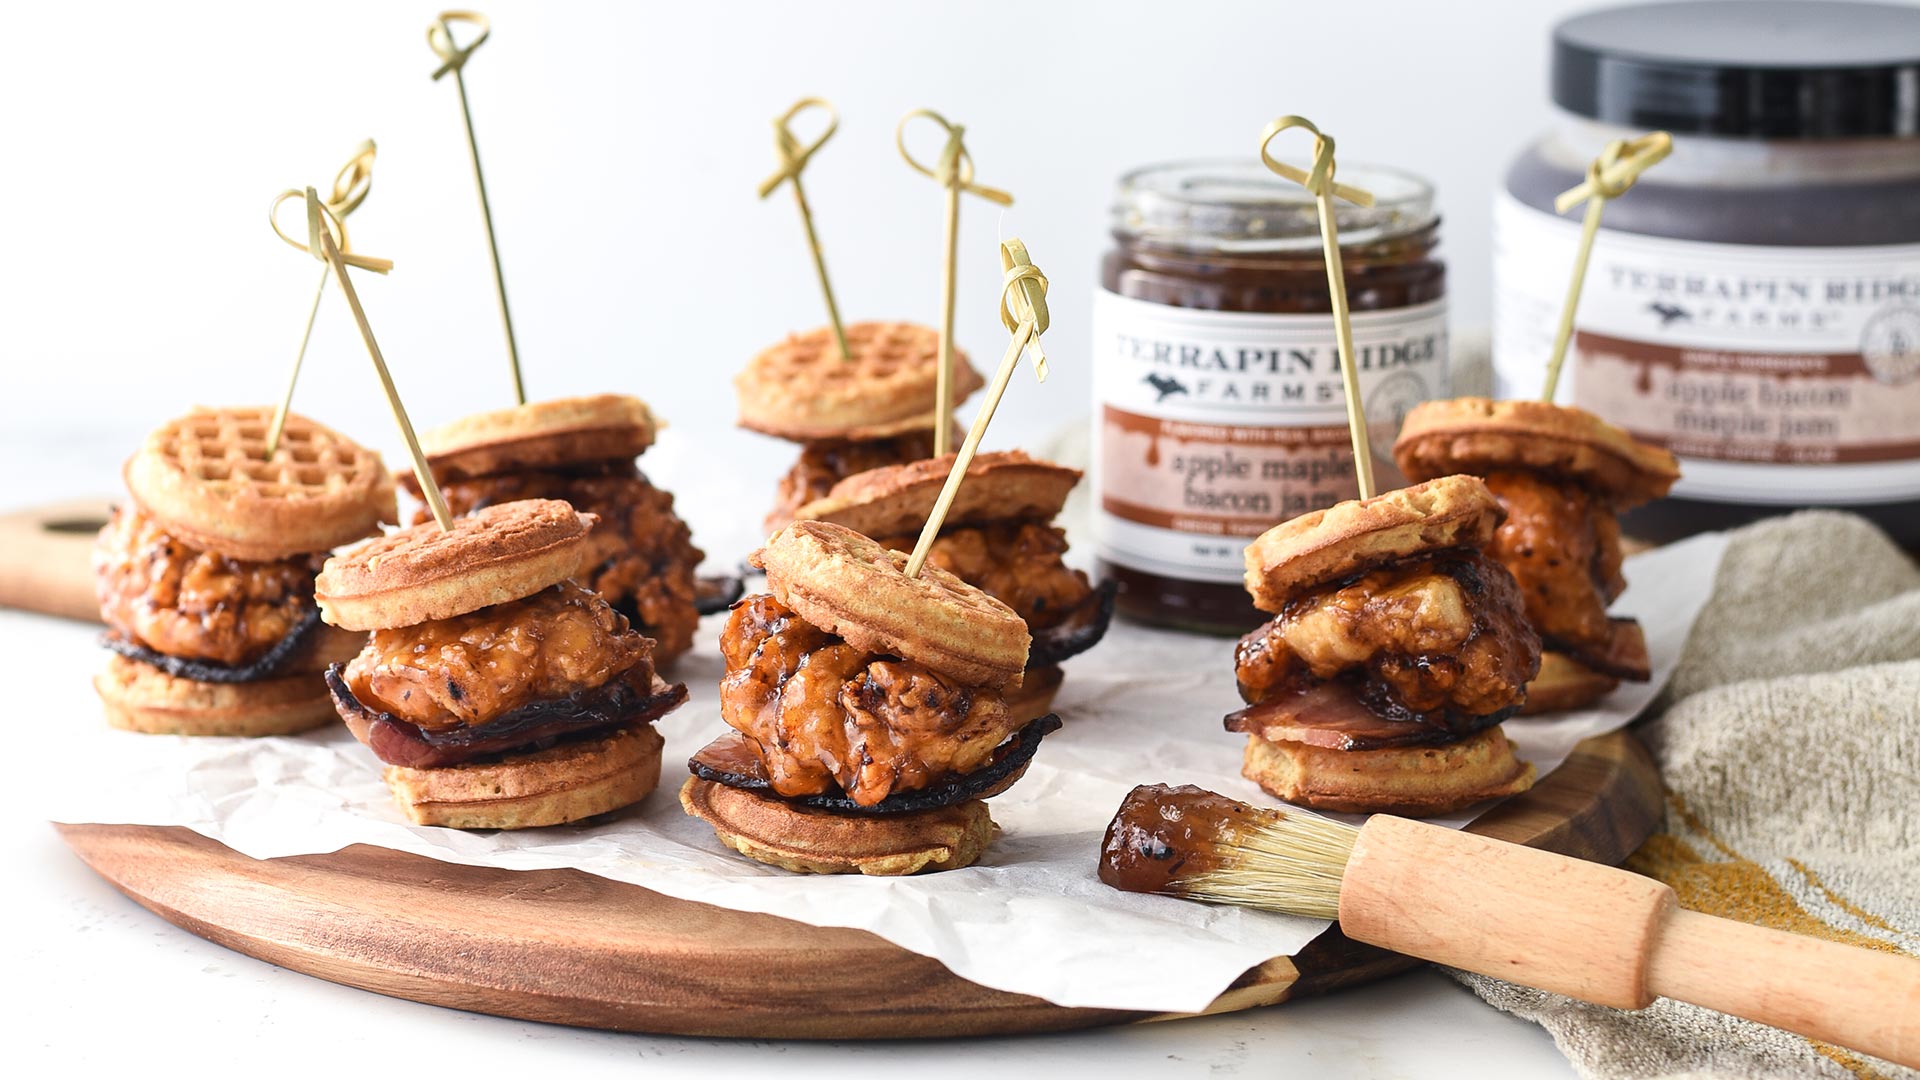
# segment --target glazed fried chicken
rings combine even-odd
[[[1067,568],[1061,559],[1068,546],[1064,531],[1052,525],[1026,522],[944,530],[932,543],[927,561],[1008,604],[1035,632],[1059,624],[1093,591],[1084,572]],[[894,550],[911,551],[918,537],[904,536],[876,540]]]
[[[888,438],[862,441],[818,440],[804,443],[798,460],[780,480],[777,488],[774,507],[765,520],[768,532],[776,531],[792,520],[798,508],[828,494],[836,483],[854,474],[890,465],[904,464],[933,456],[933,432],[929,430]]]
[[[1538,637],[1522,619],[1514,579],[1498,563],[1479,551],[1457,550],[1401,562],[1295,597],[1275,619],[1241,639],[1236,654],[1236,671],[1243,699],[1256,703],[1279,691],[1362,673],[1358,693],[1378,713],[1412,718],[1491,714],[1513,706],[1538,667]]]
[[[865,652],[811,625],[769,595],[753,596],[735,606],[721,637],[728,673],[721,683],[721,716],[756,743],[775,792],[788,797],[827,793],[836,785],[862,806],[873,806],[895,792],[922,789],[945,775],[978,769],[1018,726],[999,691],[963,686],[915,662]]]
[[[267,562],[241,560],[198,550],[169,535],[154,521],[130,505],[117,508],[93,555],[97,593],[108,628],[131,641],[167,656],[233,666],[244,666],[267,653],[305,620],[312,605],[313,583],[323,557],[305,556]]]
[[[637,629],[656,640],[656,661],[665,664],[690,649],[699,618],[695,603],[695,572],[705,556],[692,542],[690,529],[674,512],[674,496],[652,485],[631,461],[609,463],[597,470],[520,472],[442,483],[441,489],[453,514],[464,515],[492,505],[526,499],[549,498],[564,500],[581,512],[599,515],[601,521],[588,539],[597,556],[581,581],[629,618]],[[423,508],[415,514],[415,525],[431,520],[430,512]]]
[[[1578,483],[1552,480],[1532,471],[1493,471],[1484,479],[1507,513],[1488,550],[1509,569],[1519,582],[1528,618],[1549,648],[1559,648],[1577,655],[1605,653],[1616,631],[1605,609],[1624,589],[1618,522],[1610,505]]]
[[[401,628],[375,631],[364,649],[345,667],[344,681],[358,702],[427,731],[483,724],[530,703],[559,698],[626,680],[638,695],[649,694],[653,680],[650,640],[631,631],[626,619],[595,594],[569,580],[522,599],[449,618]]]

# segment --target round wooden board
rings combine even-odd
[[[254,861],[185,828],[62,824],[63,838],[86,863],[127,895],[178,926],[248,955],[334,982],[441,1006],[567,1025],[679,1035],[833,1039],[974,1036],[1050,1031],[1163,1018],[1133,1011],[1060,1008],[1037,998],[988,989],[958,978],[936,961],[902,950],[865,931],[819,927],[685,901],[573,870],[514,872],[450,864],[392,850],[359,846],[324,855]],[[1637,739],[1623,732],[1589,740],[1539,785],[1475,821],[1470,831],[1609,863],[1620,862],[1649,835],[1661,812],[1658,772]],[[1335,928],[1297,954],[1252,968],[1207,1011],[1244,1009],[1364,983],[1415,965],[1417,961],[1349,941]]]

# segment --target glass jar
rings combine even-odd
[[[1263,621],[1241,585],[1245,542],[1281,521],[1358,495],[1315,201],[1302,187],[1272,174],[1251,154],[1245,159],[1152,165],[1121,177],[1112,220],[1113,248],[1104,260],[1094,309],[1093,526],[1100,575],[1119,584],[1118,611],[1130,619],[1208,632],[1241,633]],[[1375,195],[1371,209],[1335,202],[1344,271],[1377,481],[1383,490],[1400,482],[1388,452],[1405,413],[1421,401],[1446,395],[1448,363],[1444,265],[1438,256],[1439,226],[1431,185],[1397,169],[1342,165],[1338,179]]]
[[[1674,152],[1608,207],[1594,248],[1559,395],[1680,456],[1683,475],[1670,497],[1624,515],[1623,528],[1642,539],[1664,541],[1804,506],[1837,507],[1865,514],[1909,546],[1920,545],[1920,94],[1920,10],[1872,4],[1738,1],[1611,8],[1570,19],[1555,29],[1552,83],[1560,123],[1513,162],[1495,212],[1494,367],[1499,397],[1538,395],[1578,237],[1577,213],[1554,215],[1553,197],[1578,183],[1605,143],[1660,127],[1674,134]]]

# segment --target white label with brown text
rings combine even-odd
[[[1676,496],[1767,504],[1887,502],[1920,497],[1920,244],[1827,248],[1750,246],[1675,240],[1602,230],[1596,237],[1559,398],[1582,406],[1683,458]],[[1500,396],[1535,396],[1542,384],[1580,226],[1503,197],[1496,208],[1494,366]]]
[[[1117,565],[1179,579],[1227,583],[1241,580],[1245,542],[1281,521],[1358,495],[1332,316],[1255,314],[1186,309],[1126,298],[1101,289],[1094,303],[1093,529],[1099,556]],[[1357,367],[1380,487],[1398,477],[1387,454],[1408,409],[1447,392],[1447,326],[1444,300],[1412,307],[1352,315]]]

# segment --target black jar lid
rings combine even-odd
[[[1557,105],[1575,114],[1627,127],[1721,136],[1796,139],[1920,136],[1920,7],[1823,0],[1692,0],[1606,8],[1573,17],[1556,26],[1553,37],[1552,98]]]

